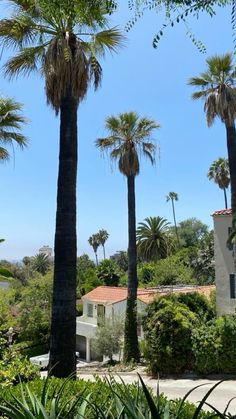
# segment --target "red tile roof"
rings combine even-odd
[[[232,214],[232,210],[230,209],[226,209],[222,210],[216,211],[210,215],[213,215],[211,216],[226,215],[230,215]]]
[[[184,293],[197,292],[203,294],[208,297],[213,289],[215,289],[215,286],[167,286],[167,287],[141,288],[137,289],[137,299],[141,301],[146,304],[151,303],[157,296],[161,296],[169,294],[173,292],[178,293],[176,292]],[[127,288],[103,286],[99,286],[93,290],[82,297],[82,299],[87,299],[97,303],[109,304],[113,304],[125,300],[127,297]]]

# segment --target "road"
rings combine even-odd
[[[188,397],[188,401],[196,403],[203,398],[203,397],[210,388],[220,380],[192,379],[160,379],[159,386],[160,384],[160,392],[162,392],[170,399],[181,398],[190,390],[199,385],[205,384],[203,386],[194,390]],[[209,397],[208,402],[213,405],[219,410],[223,412],[229,400],[236,396],[236,380],[227,380],[220,384]],[[146,375],[141,375],[145,383],[146,384],[156,392],[157,386],[157,380],[151,378]],[[120,374],[125,383],[133,383],[138,381],[137,375],[125,373],[127,374]],[[79,372],[78,376],[86,380],[94,380],[93,374],[89,374],[85,372]],[[230,405],[229,412],[232,414],[236,414],[236,398]],[[99,376],[106,376],[103,374],[99,374]],[[117,375],[117,381],[119,381],[119,377]]]

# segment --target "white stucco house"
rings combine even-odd
[[[76,351],[80,352],[80,357],[88,362],[95,360],[101,360],[103,359],[93,352],[91,345],[91,341],[95,336],[97,327],[104,319],[108,318],[112,319],[116,316],[125,317],[127,297],[127,288],[103,286],[99,286],[82,297],[83,307],[83,315],[78,317],[76,321]],[[138,289],[137,296],[138,328],[138,333],[139,339],[143,339],[143,331],[141,325],[141,319],[147,305],[153,301],[158,296],[165,295],[172,292],[182,292],[187,293],[196,291],[204,294],[208,296],[214,287],[215,286],[176,286],[172,287],[160,287],[144,289]]]
[[[233,245],[229,248],[226,243],[230,232],[232,220],[232,213],[231,209],[224,209],[226,210],[216,211],[212,214],[214,223],[214,242],[215,264],[216,297],[216,305],[217,315],[227,314],[235,312],[236,306],[236,284],[235,280],[236,276],[236,271],[234,265],[234,260]]]

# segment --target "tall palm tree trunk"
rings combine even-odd
[[[135,203],[135,177],[133,175],[127,176],[128,198],[128,290],[126,314],[125,324],[124,353],[124,362],[129,362],[133,360],[139,362],[140,357],[139,352],[137,329],[137,287],[138,283],[137,278],[137,260],[136,237],[136,226]]]
[[[223,188],[224,194],[225,208],[226,210],[228,207],[227,199],[226,188]]]
[[[226,122],[227,144],[228,156],[230,176],[231,198],[232,220],[232,232],[236,232],[236,135],[235,124],[230,124]],[[236,246],[234,241],[234,247],[233,245],[234,251],[234,273],[236,273]]]
[[[104,261],[106,259],[105,252],[105,246],[103,245],[102,244],[103,250]]]
[[[54,367],[51,374],[57,377],[67,377],[71,374],[75,374],[76,368],[75,349],[76,351],[76,257],[77,253],[76,238],[76,187],[77,165],[77,102],[72,96],[70,88],[61,102],[60,113],[60,140],[59,167],[57,197],[56,227],[55,238],[55,256],[53,294],[51,327],[50,346],[50,368]]]
[[[98,266],[98,261],[97,252],[95,252],[95,253],[96,266]]]
[[[178,245],[180,248],[180,244],[178,232],[176,220],[175,210],[174,203],[173,199],[171,199],[172,205],[173,216],[175,228],[176,236]]]

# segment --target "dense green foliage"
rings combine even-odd
[[[120,269],[121,270],[125,272],[127,272],[128,268],[128,259],[127,252],[125,251],[117,251],[115,254],[110,256],[110,259],[116,262],[116,263]]]
[[[147,388],[140,376],[140,384],[125,385],[116,383],[113,378],[102,380],[97,377],[95,382],[80,380],[75,381],[54,379],[44,380],[35,380],[26,385],[24,384],[12,388],[11,392],[2,390],[0,393],[0,412],[4,413],[4,417],[9,417],[16,419],[28,417],[33,418],[43,417],[45,419],[64,419],[65,417],[69,419],[81,418],[94,419],[106,419],[122,417],[124,419],[147,419],[151,418],[162,419],[199,419],[210,418],[209,413],[204,412],[202,408],[204,401],[197,407],[187,402],[186,399],[169,401],[162,395],[154,396],[151,391]]]
[[[167,299],[162,299],[161,303],[164,305],[157,310],[152,305],[148,308],[144,323],[144,329],[146,344],[145,355],[150,371],[155,375],[159,372],[169,373],[171,372],[180,373],[187,369],[192,369],[193,362],[191,350],[191,331],[197,321],[197,316],[192,312],[183,304],[177,304]]]
[[[202,374],[217,373],[229,373],[236,374],[236,315],[228,315],[219,318],[209,324],[203,324],[194,330],[192,336],[192,348],[195,359],[195,367],[196,371]]]
[[[39,372],[37,368],[31,364],[28,360],[13,348],[9,348],[4,351],[1,357],[0,362],[0,386],[6,387],[10,387],[20,382],[28,381],[34,379],[39,376]]]
[[[212,320],[214,316],[214,309],[210,301],[203,296],[197,293],[181,294],[172,294],[166,297],[158,298],[151,304],[147,308],[143,323],[145,339],[144,348],[144,354],[150,371],[155,375],[159,372],[166,373],[178,373],[186,370],[199,369],[195,364],[195,357],[192,338],[193,330],[199,331],[201,324],[206,324],[206,322]]]
[[[47,341],[49,337],[50,318],[52,291],[52,274],[50,273],[46,275],[29,281],[28,286],[23,288],[21,295],[21,301],[18,305],[19,317],[18,315],[17,323],[20,330],[20,341],[38,342]]]
[[[118,286],[119,282],[120,275],[120,271],[117,265],[113,260],[109,259],[104,259],[104,260],[100,262],[97,268],[97,275],[99,280],[107,286]]]

